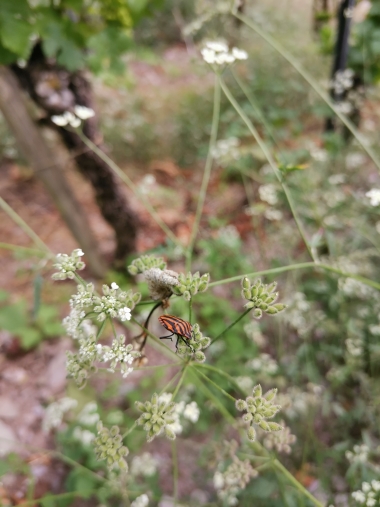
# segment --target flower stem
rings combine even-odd
[[[34,243],[40,249],[48,253],[50,257],[53,257],[53,253],[50,249],[31,228],[21,217],[19,214],[12,209],[3,198],[0,197],[0,208],[21,228],[29,237]]]
[[[267,146],[250,120],[233,96],[227,85],[225,83],[223,79],[219,75],[220,86],[233,107],[244,122],[264,154],[274,173],[282,187],[285,194],[294,219],[297,227],[311,258],[315,261],[315,259],[304,230],[295,208],[291,194],[286,184],[284,183],[283,178],[271,153]]]
[[[201,187],[199,193],[197,208],[189,242],[186,253],[186,272],[191,270],[192,255],[202,213],[207,191],[207,189],[211,173],[213,158],[213,150],[216,142],[220,115],[220,105],[221,91],[219,81],[216,75],[215,79],[214,92],[213,114],[210,139],[208,151]]]
[[[211,384],[225,396],[227,397],[235,403],[236,401],[236,399],[227,392],[217,384],[208,377],[205,375],[200,371],[198,371],[196,367],[199,365],[195,364],[192,365],[200,376],[206,380]]]
[[[178,460],[177,446],[177,442],[175,439],[171,444],[172,449],[172,453],[173,475],[173,494],[174,506],[176,506],[178,501],[178,479],[179,475]]]
[[[251,308],[246,310],[241,314],[223,331],[212,341],[210,345],[214,343],[218,340],[227,332],[240,321],[243,317],[249,313],[252,309]]]

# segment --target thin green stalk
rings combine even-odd
[[[189,363],[186,363],[182,370],[181,375],[181,376],[172,395],[171,401],[175,401],[174,400],[177,395],[182,384],[184,380]]]
[[[280,149],[273,133],[272,129],[270,125],[267,121],[265,117],[249,89],[245,85],[236,72],[232,66],[230,66],[229,70],[237,83],[245,95],[249,102],[252,108],[267,131],[274,144]]]
[[[214,343],[218,340],[235,325],[246,315],[253,309],[250,308],[246,310],[241,314],[223,331],[212,341],[210,345]]]
[[[219,369],[214,366],[204,363],[197,363],[196,365],[198,369],[199,368],[208,369],[206,370],[212,371],[227,379],[233,386],[234,387],[243,394],[245,395],[244,391],[243,391],[234,378],[223,370]]]
[[[252,29],[270,45],[285,59],[294,67],[301,76],[314,90],[332,110],[352,134],[380,171],[380,160],[372,148],[364,142],[360,133],[353,123],[344,115],[339,111],[334,103],[328,95],[313,77],[292,54],[283,48],[282,44],[281,44],[269,34],[260,28],[260,26],[245,16],[233,9],[232,13],[235,17]]]
[[[42,256],[42,257],[46,256],[46,249],[45,251],[41,251],[41,250],[28,247],[20,246],[6,243],[0,242],[0,248],[2,249],[14,251],[18,251],[32,254]]]
[[[150,203],[128,176],[124,173],[118,165],[81,132],[78,129],[76,132],[83,142],[101,159],[112,169],[117,175],[138,197],[151,216],[171,241],[175,244],[182,247],[183,245],[178,240],[174,234],[164,222],[156,211],[151,205]]]
[[[197,365],[195,362],[193,365],[192,365],[200,376],[206,380],[211,384],[225,396],[231,400],[235,403],[236,401],[236,399],[227,392],[217,384],[208,377],[205,375],[200,371],[196,369]]]
[[[324,505],[315,498],[285,467],[276,459],[272,463],[273,467],[284,475],[288,480],[297,490],[301,492],[317,507],[324,507]]]
[[[110,320],[113,333],[115,338],[117,338],[117,335],[114,323],[112,318],[108,319]]]
[[[20,507],[25,507],[29,506],[34,507],[40,504],[49,504],[51,501],[54,506],[54,502],[59,500],[64,499],[75,497],[81,497],[84,495],[79,491],[72,491],[74,492],[69,492],[52,495],[45,495],[39,499],[34,499],[25,501],[21,501],[18,505]],[[86,498],[88,493],[92,493],[90,492],[96,493],[96,490],[92,490],[90,491],[86,490]]]
[[[48,253],[53,258],[53,254],[50,249],[39,237],[30,227],[20,216],[20,215],[13,210],[11,206],[8,205],[4,199],[0,197],[0,206],[7,215],[24,231],[40,249]]]
[[[193,368],[191,370],[199,386],[199,388],[205,395],[207,397],[213,402],[215,406],[223,416],[231,425],[235,426],[235,419],[228,411],[220,401],[214,395],[201,380],[199,377],[200,372]]]
[[[105,327],[107,320],[105,319],[101,324],[101,325],[97,333],[96,338],[97,340],[100,337]]]
[[[380,291],[380,283],[371,280],[356,274],[346,273],[338,269],[328,265],[311,262],[304,263],[300,263],[256,272],[241,275],[210,283],[208,287],[216,286],[241,280],[244,277],[259,277],[265,275],[271,275],[301,269],[318,269],[318,268],[338,274],[344,277],[356,279],[364,284],[374,288]]]
[[[179,474],[178,459],[177,446],[177,442],[178,441],[174,440],[171,445],[172,449],[172,453],[173,475],[173,494],[174,506],[176,506],[178,501],[178,482]]]
[[[216,142],[220,115],[220,103],[221,93],[219,81],[216,75],[215,80],[214,93],[213,114],[210,139],[207,157],[201,186],[199,194],[198,202],[193,225],[189,242],[186,253],[186,271],[190,271],[193,251],[205,200],[213,162],[213,151]]]
[[[312,260],[316,260],[306,237],[306,234],[296,211],[291,194],[286,184],[284,183],[283,178],[272,155],[267,146],[250,120],[233,96],[228,87],[225,83],[221,76],[219,76],[219,81],[222,89],[231,104],[244,122],[264,154],[274,173],[282,187],[286,197],[298,230],[304,242],[310,256]]]

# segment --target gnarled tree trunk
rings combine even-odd
[[[114,174],[107,164],[89,149],[75,132],[56,126],[67,148],[76,154],[75,158],[80,172],[93,186],[97,203],[104,218],[114,230],[116,239],[115,267],[120,268],[124,266],[125,256],[136,251],[136,240],[138,225],[138,219],[118,185]],[[83,72],[77,72],[71,73],[45,58],[40,45],[36,45],[26,66],[21,69],[16,66],[12,66],[14,71],[35,102],[47,113],[48,117],[73,109],[75,105],[82,105],[93,109],[93,98],[91,86]],[[96,116],[84,121],[83,132],[93,143],[102,149],[102,138]]]

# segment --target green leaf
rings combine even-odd
[[[15,53],[22,58],[27,58],[31,49],[31,45],[30,37],[34,31],[34,27],[28,23],[12,17],[8,17],[0,21],[0,35],[3,46],[9,50]]]
[[[28,328],[21,329],[16,333],[20,339],[21,344],[24,349],[28,350],[36,346],[37,345],[42,341],[43,337],[41,333],[36,329],[30,327]]]
[[[87,61],[90,67],[93,72],[98,72],[104,67],[114,72],[118,73],[124,70],[125,66],[120,59],[121,55],[131,48],[132,44],[132,39],[129,31],[121,30],[115,27],[109,27],[97,34],[92,36],[88,39],[89,56],[87,57]]]
[[[16,61],[17,61],[18,57],[15,53],[2,46],[1,42],[0,44],[0,64],[7,65],[8,65]]]
[[[20,329],[24,329],[28,326],[28,322],[27,309],[26,302],[22,300],[14,304],[5,306],[0,309],[0,328],[4,329],[13,333],[17,333]]]

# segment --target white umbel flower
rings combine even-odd
[[[94,116],[95,114],[94,110],[85,106],[77,105],[74,107],[74,111],[76,115],[76,116],[82,120],[86,120]]]
[[[374,188],[367,192],[366,192],[365,196],[369,198],[371,206],[378,206],[380,203],[380,189],[378,189]]]

